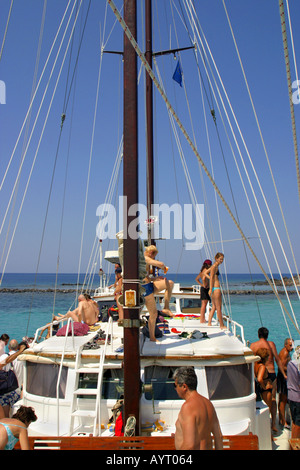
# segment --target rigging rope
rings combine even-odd
[[[58,29],[54,39],[43,69],[38,83],[33,96],[31,100],[19,134],[14,148],[0,186],[0,191],[2,190],[6,177],[10,167],[19,142],[21,136],[30,113],[37,93],[43,77],[45,73],[48,63],[50,59],[60,31],[68,11],[71,0],[69,0],[68,4],[66,8]],[[55,59],[55,65],[57,60],[60,48]],[[50,77],[52,74],[55,66],[53,66]],[[71,16],[74,9],[75,5],[74,5],[71,14]],[[66,29],[64,35],[64,37],[66,33]],[[60,43],[62,44],[63,39]]]
[[[284,7],[283,0],[279,0],[279,5],[281,21],[281,25],[283,42],[285,62],[287,78],[291,117],[294,148],[296,169],[297,177],[298,190],[299,200],[300,202],[300,178],[299,159],[297,138],[296,129],[294,107],[292,94],[292,85],[290,67],[288,46],[287,39],[285,17],[285,12]]]
[[[113,12],[116,16],[125,33],[150,76],[166,104],[168,109],[174,118],[197,158],[225,207],[249,249],[275,295],[277,299],[295,327],[300,335],[300,330],[296,324],[280,298],[254,251],[233,214],[230,208],[219,189],[205,164],[180,120],[164,92],[158,82],[154,74],[127,25],[125,23],[116,6],[112,0],[106,0],[111,7]]]
[[[293,36],[292,29],[291,20],[290,15],[289,4],[288,0],[286,0],[288,16],[290,33],[293,56],[294,64],[295,69],[296,83],[298,90],[298,95],[300,98],[300,83],[298,77],[298,72],[297,68],[295,52]]]
[[[31,98],[32,98],[36,85],[37,75],[40,61],[41,49],[43,37],[45,21],[47,2],[47,0],[44,0],[44,3],[42,15],[40,31],[36,57],[35,68],[33,78],[31,94]],[[0,266],[2,265],[3,259],[8,241],[9,233],[11,227],[13,215],[14,213],[17,196],[19,183],[20,183],[20,174],[17,178],[17,185],[16,190],[14,196],[14,200],[9,221],[7,231],[0,262]],[[26,129],[24,135],[22,150],[22,156],[21,161],[22,160],[25,150],[28,137],[31,115],[30,111],[29,117],[26,124]]]
[[[0,284],[2,283],[3,277],[13,241],[20,216],[27,192],[29,184],[35,164],[38,152],[52,105],[58,84],[59,79],[61,75],[72,33],[72,31],[59,73],[44,122],[36,151],[33,160],[21,203],[15,226],[11,240],[0,280]],[[23,163],[28,150],[33,133],[49,86],[50,80],[53,74],[64,39],[74,10],[75,4],[74,5],[67,24],[65,30],[62,40],[53,65],[47,85],[44,92],[40,106],[38,110],[31,134],[26,147],[13,190],[10,200],[10,204],[16,187]],[[30,112],[34,97],[31,101],[29,108],[16,144],[13,153],[15,152],[17,144],[19,141],[21,134]],[[8,212],[8,207],[0,231],[1,234],[4,224],[6,216]],[[47,63],[54,45],[54,42],[48,56]],[[59,28],[60,29],[62,25],[61,21]],[[35,97],[37,89],[36,88],[34,95]],[[63,18],[64,19],[66,14],[66,10]],[[58,34],[57,31],[55,42]],[[39,82],[40,84],[41,78]],[[37,87],[38,89],[39,83]]]
[[[54,290],[53,311],[53,316],[55,312],[56,297],[58,279],[58,275],[60,260],[60,254],[62,238],[63,226],[64,214],[66,191],[69,162],[71,136],[72,124],[74,107],[75,93],[75,87],[74,85],[73,104],[71,114],[71,118],[70,129],[65,171],[64,185],[62,201],[62,205],[60,222],[60,226],[58,246],[58,250],[56,270],[55,286]],[[90,8],[91,0],[90,0],[85,17],[85,20],[80,39],[77,51],[72,77],[70,84],[68,84],[71,64],[73,47],[74,41],[74,30],[73,30],[71,51],[70,52],[68,71],[67,75],[65,93],[63,107],[63,112],[61,118],[61,131],[62,131],[65,119],[74,79],[75,79],[76,75],[78,62],[82,43],[85,31]],[[81,6],[80,4],[79,10]]]
[[[279,236],[273,219],[264,194],[250,155],[233,110],[223,83],[204,34],[202,30],[202,32],[205,42],[213,63],[231,111],[233,116],[245,149],[252,168],[271,219],[273,226],[286,261],[295,286],[296,293],[300,296],[293,277]],[[267,236],[268,241],[274,257],[285,291],[287,297],[296,322],[295,316],[282,276],[274,250],[268,233],[264,218],[261,212],[260,204],[258,202],[257,197],[252,184],[235,135],[219,89],[214,77],[215,84],[229,125],[243,165],[244,170],[247,176],[250,187],[263,225]],[[243,186],[256,229],[258,230],[257,226],[244,184]],[[259,234],[261,245],[267,264],[269,265],[267,257],[263,246],[261,238]],[[242,182],[242,179],[235,156],[233,151],[232,151],[239,174]],[[197,33],[201,42],[202,46],[200,50],[204,51],[204,49],[198,28]],[[193,11],[199,24],[199,22],[193,5],[190,9],[191,12]],[[191,18],[196,28],[196,21],[194,17],[191,13]],[[269,270],[274,284],[273,275],[269,266]],[[207,75],[211,84],[207,69],[206,71]],[[218,107],[218,103],[215,96],[216,103]],[[275,290],[277,291],[275,284],[274,286]],[[204,65],[205,67],[205,62],[203,60]],[[191,0],[185,0],[186,2]]]
[[[35,161],[41,142],[43,135],[53,102],[64,65],[67,55],[77,21],[82,3],[83,0],[81,0],[74,21],[66,48],[65,52],[53,92],[48,109],[44,124],[42,129],[42,133],[40,138],[38,144],[34,160]],[[43,244],[48,216],[48,214],[52,192],[54,179],[58,157],[59,150],[60,144],[63,128],[61,124],[57,147],[52,173],[46,211],[45,215],[40,246],[35,276],[35,284],[39,267],[42,250]],[[27,324],[26,335],[28,334],[32,305],[33,297],[32,295],[32,299]],[[71,19],[71,15],[68,23],[68,25]],[[75,8],[75,2],[74,5]]]
[[[269,169],[275,192],[278,202],[286,233],[288,241],[294,262],[296,271],[298,274],[298,279],[300,282],[299,272],[296,261],[286,222],[279,195],[273,173],[270,161],[264,140],[256,111],[247,79],[236,41],[226,6],[224,0],[222,0],[227,19],[230,29],[235,47],[241,68],[247,90],[253,111],[255,119],[258,129],[261,140]]]
[[[5,42],[8,28],[9,23],[14,0],[11,0],[10,8],[9,10],[8,17],[5,30],[4,35],[0,52],[0,60],[1,60],[3,52]]]

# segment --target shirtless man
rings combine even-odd
[[[71,317],[75,322],[84,322],[89,326],[93,326],[98,320],[99,308],[97,303],[87,294],[80,294],[78,298],[78,306],[74,311],[69,311],[64,315],[59,314],[59,317],[55,319],[63,320],[63,318],[67,318]]]
[[[269,350],[270,354],[265,364],[266,367],[269,373],[269,376],[272,381],[272,406],[271,411],[272,425],[272,429],[275,433],[278,431],[275,424],[276,418],[276,409],[277,411],[276,401],[277,383],[274,362],[275,359],[279,369],[283,375],[286,380],[286,376],[287,377],[281,360],[279,356],[274,342],[268,340],[268,336],[269,332],[267,328],[261,327],[258,331],[259,340],[255,342],[250,345],[251,350],[256,354],[257,350],[260,348],[265,348]]]
[[[287,426],[285,418],[285,410],[287,402],[287,381],[283,376],[280,370],[278,370],[277,377],[277,391],[279,395],[278,406],[279,419],[279,423],[283,426]],[[281,361],[286,374],[287,372],[287,367],[288,363],[291,359],[290,353],[293,349],[293,342],[291,338],[286,338],[284,342],[284,346],[279,353],[279,357]]]
[[[173,378],[175,381],[175,386],[178,396],[186,401],[182,406],[176,422],[175,443],[176,450],[212,450],[212,438],[211,434],[213,434],[215,442],[215,450],[223,450],[223,441],[219,423],[214,407],[208,399],[202,396],[196,391],[197,385],[197,377],[193,367],[181,367],[175,371]]]
[[[151,245],[146,248],[144,254],[146,263],[146,267],[149,277],[152,281],[154,286],[154,296],[165,289],[164,300],[164,309],[162,309],[162,313],[168,316],[172,317],[174,316],[169,307],[169,304],[174,286],[174,282],[165,278],[161,276],[155,276],[153,270],[157,270],[160,269],[165,271],[167,268],[164,263],[155,259],[156,254],[157,255],[158,251],[155,245]]]

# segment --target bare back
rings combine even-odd
[[[212,439],[211,434],[215,436],[216,448],[222,448],[222,437],[218,419],[214,408],[211,402],[207,399],[194,391],[186,402],[182,406],[176,423],[175,446],[177,450],[207,450],[212,449]]]
[[[93,300],[85,300],[80,302],[79,307],[79,318],[85,323],[90,326],[94,325],[98,320],[98,308],[96,304]]]
[[[276,353],[276,348],[273,342],[267,340],[263,338],[251,344],[250,347],[255,354],[257,353],[258,349],[263,348],[268,349],[270,354],[269,355],[268,359],[266,360],[265,365],[269,373],[273,373],[275,372],[274,361],[275,357],[274,356]]]

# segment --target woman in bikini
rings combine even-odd
[[[211,268],[212,264],[211,260],[208,259],[204,261],[200,272],[196,278],[196,282],[201,285],[200,296],[201,301],[200,316],[200,323],[205,323],[205,313],[207,305],[207,303],[211,300],[209,294],[209,277],[207,274],[209,269]],[[203,282],[200,282],[200,278],[201,280]]]
[[[211,326],[211,321],[216,309],[220,328],[225,330],[226,328],[223,322],[221,307],[222,309],[222,294],[219,279],[219,265],[223,263],[224,259],[224,253],[217,253],[215,257],[215,262],[212,266],[210,270],[210,283],[209,296],[211,296],[213,304],[212,308],[209,314],[208,326]]]
[[[264,348],[259,348],[256,353],[257,356],[260,356],[260,360],[254,364],[255,382],[257,399],[259,400],[262,399],[266,403],[271,413],[272,401],[272,382],[268,370],[265,365],[270,354],[268,349]]]
[[[21,450],[30,450],[27,427],[33,422],[37,420],[34,410],[30,407],[21,406],[15,414],[10,418],[4,418],[0,419],[0,450],[12,450],[15,446],[19,439],[20,443]]]

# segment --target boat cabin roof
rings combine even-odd
[[[140,350],[141,358],[152,358],[195,359],[234,357],[254,356],[252,352],[235,334],[228,330],[221,330],[217,325],[208,327],[207,324],[200,324],[198,318],[191,318],[187,315],[176,318],[168,319],[162,337],[157,339],[156,343],[150,341],[140,330]],[[112,338],[106,348],[106,359],[123,359],[123,328],[116,323],[98,322],[99,330],[90,331],[86,336],[53,336],[39,343],[35,343],[28,349],[24,355],[31,354],[39,356],[63,356],[69,358],[74,357],[79,348],[83,346],[82,357],[97,357],[105,349],[104,341],[92,346],[100,330]]]

